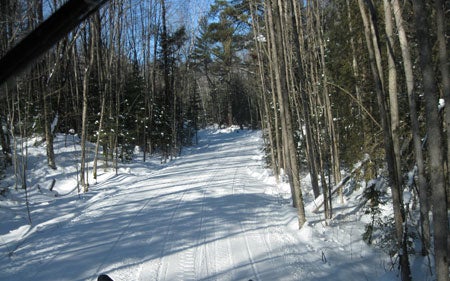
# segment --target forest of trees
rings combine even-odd
[[[448,205],[450,201],[450,79],[448,53],[450,1],[398,0],[323,0],[216,0],[195,27],[172,23],[175,0],[111,0],[108,4],[71,32],[23,72],[0,87],[2,167],[13,166],[16,172],[25,174],[26,167],[19,166],[16,153],[24,138],[38,136],[46,143],[48,166],[57,170],[58,164],[53,149],[53,136],[58,133],[79,135],[81,140],[80,183],[86,193],[89,186],[85,173],[92,172],[96,177],[98,160],[112,168],[129,159],[138,145],[145,155],[158,154],[164,162],[177,156],[183,147],[195,143],[195,131],[209,124],[246,126],[263,130],[268,165],[277,177],[286,176],[289,181],[300,228],[306,222],[300,177],[303,172],[310,173],[314,196],[323,198],[326,219],[333,218],[332,195],[342,196],[342,183],[351,177],[358,183],[382,178],[389,187],[390,203],[393,207],[394,256],[398,257],[402,280],[410,280],[409,233],[417,233],[422,247],[421,254],[434,256],[437,281],[448,281],[449,236]],[[0,57],[65,2],[61,0],[2,0],[0,4]],[[93,170],[85,170],[88,153],[94,158]],[[404,202],[404,194],[412,194],[414,203]],[[86,149],[87,141],[95,144],[95,150]],[[19,186],[26,187],[24,175]],[[361,168],[353,169],[358,162]]]

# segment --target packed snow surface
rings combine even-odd
[[[76,141],[73,145],[61,136],[56,139],[58,170],[52,171],[45,168],[45,148],[33,154],[30,146],[30,172],[29,193],[32,224],[28,223],[23,191],[12,191],[7,197],[0,200],[0,280],[43,280],[74,281],[95,280],[100,273],[106,273],[118,281],[175,280],[397,280],[395,271],[390,271],[385,255],[362,242],[361,235],[363,228],[359,209],[349,202],[335,208],[335,219],[325,223],[321,212],[315,213],[307,206],[307,224],[299,231],[297,223],[296,210],[292,208],[287,183],[277,183],[264,166],[261,132],[235,129],[219,130],[213,128],[201,131],[198,145],[184,150],[181,156],[163,165],[150,161],[143,163],[141,157],[128,164],[122,164],[117,175],[114,170],[102,169],[97,181],[90,179],[90,192],[78,195],[76,187],[76,157],[69,153],[69,148],[76,149]],[[306,201],[313,203],[306,179],[303,185]],[[47,189],[52,179],[57,179],[53,193]]]

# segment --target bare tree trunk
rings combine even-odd
[[[422,70],[426,116],[427,132],[428,136],[427,141],[430,175],[430,185],[432,188],[434,243],[436,272],[438,281],[447,281],[449,273],[448,264],[448,248],[447,241],[449,233],[446,190],[446,184],[443,166],[443,149],[442,134],[438,109],[438,94],[433,67],[431,49],[429,40],[428,25],[426,18],[426,8],[423,0],[412,0],[413,6],[415,22],[415,26],[420,53],[420,65]]]
[[[389,181],[391,185],[396,233],[398,253],[400,258],[401,274],[403,281],[411,280],[411,274],[409,264],[406,242],[404,238],[404,214],[401,193],[401,185],[398,181],[398,175],[397,166],[395,162],[394,152],[392,140],[392,135],[385,103],[385,96],[381,77],[382,73],[381,66],[381,59],[377,28],[376,13],[371,0],[366,0],[370,13],[370,22],[366,12],[363,0],[358,0],[359,7],[364,24],[365,35],[371,69],[375,85],[375,90],[377,94],[378,105],[384,133],[384,138],[385,154],[388,167],[389,177]]]
[[[93,24],[94,26],[92,30],[96,30],[94,34],[92,34],[95,38],[91,39],[95,42],[95,46],[94,44],[97,66],[98,74],[98,81],[101,98],[101,105],[99,121],[97,134],[97,138],[94,150],[94,155],[92,171],[94,180],[98,179],[97,178],[97,173],[98,159],[101,137],[102,139],[106,101],[106,92],[107,88],[104,77],[103,64],[102,46],[101,37],[101,25],[100,12],[97,11],[93,19]]]
[[[352,52],[352,67],[353,75],[356,81],[355,82],[355,93],[359,104],[362,104],[361,98],[361,94],[359,80],[359,69],[358,62],[356,56],[356,54],[355,39],[353,35],[354,29],[353,25],[351,21],[352,17],[351,18],[351,13],[349,0],[346,0],[347,15],[347,19],[349,24],[349,31],[351,35],[350,40],[350,44]],[[361,117],[361,121],[364,125],[364,115],[361,114],[360,110],[360,106],[358,106]]]
[[[289,108],[289,97],[287,92],[285,66],[283,63],[284,59],[282,32],[282,20],[279,5],[273,1],[269,6],[268,13],[270,32],[270,37],[269,41],[272,45],[272,60],[275,76],[275,81],[277,94],[280,105],[280,110],[283,139],[283,148],[286,162],[289,166],[286,171],[290,179],[291,188],[294,204],[297,209],[298,215],[299,228],[301,228],[306,221],[303,203],[302,193],[300,188],[300,184],[297,157],[297,153],[293,137],[291,114]]]
[[[27,213],[30,226],[32,223],[30,204],[28,189],[27,181],[28,159],[28,150],[27,139],[28,135],[27,126],[28,126],[27,122],[28,118],[27,115],[28,109],[27,102],[24,102],[24,107],[23,111],[25,116],[22,116],[21,111],[20,104],[21,104],[19,95],[17,95],[18,115],[19,120],[18,121],[18,125],[21,136],[20,142],[21,148],[21,163],[20,167],[21,175],[21,188],[24,190],[25,194]]]
[[[355,31],[354,25],[352,22],[352,17],[356,17],[356,15],[352,15],[350,0],[346,0],[346,5],[348,25],[350,36],[350,45],[352,56],[352,69],[354,81],[354,89],[356,97],[354,99],[358,105],[358,118],[356,118],[358,127],[361,128],[357,133],[359,137],[363,140],[362,144],[363,146],[362,151],[368,151],[368,143],[366,135],[366,131],[368,131],[368,129],[366,121],[367,119],[365,114],[362,114],[362,110],[366,113],[368,113],[369,117],[381,128],[381,127],[365,108],[363,105],[361,90],[361,80],[362,80],[360,68],[357,57],[357,51],[355,42],[354,29]],[[345,91],[347,90],[341,89]]]
[[[445,123],[447,134],[447,169],[446,173],[447,177],[447,185],[446,189],[447,195],[447,204],[450,205],[450,167],[449,169],[450,161],[450,78],[447,39],[450,34],[446,34],[446,23],[447,25],[447,32],[449,32],[448,21],[448,17],[446,22],[445,12],[449,11],[445,9],[450,9],[450,5],[449,1],[444,2],[441,0],[434,0],[435,5],[437,32],[436,34],[437,36],[439,63],[439,67],[441,74],[442,90],[445,101]],[[449,249],[449,255],[450,253],[450,247]]]
[[[281,169],[285,169],[284,163],[284,159],[282,151],[282,142],[280,134],[280,118],[278,112],[278,108],[277,93],[275,83],[275,73],[273,59],[273,53],[271,41],[268,37],[266,41],[270,43],[267,45],[269,73],[270,89],[272,103],[273,107],[272,111],[274,115],[274,130],[275,134],[274,139],[275,144],[276,160],[276,167],[275,174],[278,182],[281,173]],[[266,30],[270,30],[269,20],[268,13],[265,13],[266,21],[265,19],[266,27],[265,25]],[[265,2],[265,10],[271,9],[269,2]],[[270,35],[269,31],[267,34]]]
[[[144,75],[145,87],[144,85],[146,116],[144,123],[144,133],[143,156],[143,160],[145,163],[147,153],[152,153],[151,149],[152,137],[148,133],[152,131],[153,109],[154,91],[152,81],[152,73],[155,73],[151,69],[151,45],[152,35],[153,37],[154,44],[157,44],[156,34],[155,30],[151,26],[151,21],[156,22],[154,8],[156,6],[153,0],[148,3],[140,2],[140,11],[147,11],[146,16],[141,18],[142,36],[144,40],[142,40],[143,59]]]
[[[7,95],[6,98],[8,106],[8,117],[10,133],[13,140],[12,147],[13,147],[12,156],[12,163],[14,171],[14,177],[15,181],[14,188],[16,190],[18,189],[19,175],[19,166],[17,146],[18,146],[14,128],[15,127],[14,123],[15,119],[15,104],[19,104],[15,100],[15,98],[12,94],[11,96]],[[16,86],[17,87],[19,87],[18,82]],[[5,94],[9,94],[8,90]]]
[[[324,203],[324,213],[326,221],[332,217],[332,206],[330,198],[331,193],[329,189],[330,187],[326,180],[327,178],[326,174],[332,175],[330,168],[332,164],[331,160],[332,156],[331,147],[332,137],[330,129],[329,117],[331,117],[329,97],[326,73],[322,41],[320,12],[316,2],[312,1],[307,5],[306,16],[306,31],[309,35],[307,43],[309,47],[308,52],[309,75],[308,79],[310,83],[310,107],[313,123],[313,131],[315,135],[316,144],[317,166],[317,170],[320,177],[320,181]],[[321,127],[325,127],[323,130]]]
[[[12,165],[12,153],[10,143],[10,138],[9,133],[7,129],[5,130],[4,131],[3,126],[8,127],[8,123],[7,116],[0,115],[0,144],[2,148],[2,153],[4,157],[4,168],[9,165]],[[7,92],[8,91],[5,87],[5,91]]]
[[[450,32],[448,26],[448,17],[446,22],[446,18],[444,12],[445,10],[448,14],[448,9],[450,9],[450,2],[446,1],[444,4],[442,0],[435,0],[435,7],[437,26],[437,35],[439,54],[439,65],[441,74],[443,95],[445,100],[445,123],[447,134],[447,157],[446,161],[447,163],[446,170],[447,180],[446,184],[447,202],[447,207],[450,207],[450,167],[449,169],[450,161],[450,75],[449,71],[448,46],[446,39],[450,34],[446,34],[445,27],[447,23],[447,32]],[[450,234],[447,235],[447,259],[450,254]]]
[[[50,115],[49,103],[47,98],[47,94],[44,90],[42,94],[43,95],[42,100],[43,98],[43,108],[45,136],[46,144],[47,161],[48,165],[50,168],[55,170],[57,168],[56,166],[54,150],[53,141],[53,132],[51,126],[52,121],[49,119]]]
[[[166,0],[160,0],[161,4],[162,29],[161,38],[161,48],[163,64],[163,70],[164,92],[164,105],[166,109],[164,113],[169,121],[171,116],[168,112],[173,111],[170,113],[175,114],[172,107],[173,105],[173,92],[171,86],[169,59],[169,47],[167,27],[166,12]],[[169,152],[172,148],[172,144],[169,140],[165,139],[163,142],[164,147],[163,148],[164,153],[163,157],[164,157],[163,161],[166,162],[169,156]],[[168,131],[164,132],[166,138],[173,135],[173,131],[171,131],[171,128],[164,128]]]
[[[90,26],[89,38],[85,39],[89,41],[89,46],[87,49],[89,53],[88,61],[84,71],[83,84],[82,122],[81,141],[81,156],[80,181],[83,188],[83,192],[88,192],[89,187],[86,168],[86,152],[87,134],[88,118],[87,114],[88,102],[89,89],[90,75],[91,69],[94,61],[95,49],[95,39],[94,32],[95,34],[95,29],[93,21],[91,21],[89,26]]]
[[[327,68],[325,61],[325,44],[323,27],[321,25],[321,20],[319,8],[316,3],[315,19],[316,17],[316,32],[318,36],[317,40],[319,45],[318,48],[320,52],[321,64],[321,72],[323,92],[323,98],[325,109],[325,114],[326,118],[325,121],[327,125],[329,141],[329,145],[330,149],[332,170],[334,179],[334,185],[337,185],[341,180],[340,161],[337,135],[334,123],[334,119],[332,111],[332,107],[329,95],[328,86],[329,88]],[[339,194],[341,202],[343,203],[343,197],[342,188],[339,189]],[[330,219],[331,217],[331,210],[330,212]],[[331,208],[331,201],[330,206]]]
[[[294,47],[293,50],[297,60],[297,64],[295,68],[295,72],[297,75],[298,92],[299,92],[302,106],[305,130],[308,164],[313,192],[316,199],[320,194],[320,190],[318,182],[318,176],[316,158],[317,160],[317,149],[312,130],[311,125],[310,101],[306,92],[305,71],[303,66],[304,60],[302,56],[302,48],[301,43],[305,41],[301,33],[301,29],[300,25],[301,21],[301,11],[296,1],[290,1],[293,19],[292,20],[293,29],[292,27]]]
[[[260,107],[261,111],[262,125],[267,124],[264,129],[267,131],[269,141],[271,162],[272,170],[275,174],[277,182],[279,179],[277,164],[275,146],[275,141],[272,130],[273,124],[271,120],[272,116],[269,103],[267,96],[268,88],[267,90],[264,68],[264,62],[263,58],[264,56],[263,45],[267,42],[260,42],[261,39],[258,40],[258,37],[261,33],[262,35],[258,20],[255,16],[255,11],[257,8],[255,4],[251,1],[249,9],[250,9],[252,20],[252,28],[255,35],[256,36],[255,41],[257,50],[258,70],[259,77],[261,84],[261,93],[263,106]]]
[[[11,35],[12,31],[11,28],[13,24],[7,19],[13,16],[14,10],[12,5],[11,0],[0,1],[0,10],[3,12],[0,12],[0,20],[3,24],[3,28],[0,28],[0,57],[2,57],[10,47],[10,43],[12,40]],[[12,159],[12,153],[10,141],[10,135],[7,129],[3,130],[3,124],[7,128],[9,127],[8,117],[7,110],[2,114],[0,116],[0,144],[2,148],[2,153],[5,158],[5,162],[3,163],[5,166],[13,164]],[[9,93],[9,89],[7,83],[4,86],[4,94],[8,99]],[[9,107],[9,102],[7,102],[7,107]]]
[[[101,137],[103,133],[103,127],[105,111],[106,102],[105,95],[106,94],[102,93],[102,96],[100,116],[98,131],[97,135],[97,139],[95,147],[93,165],[93,179],[97,180],[97,173],[98,159],[100,143]]]
[[[284,59],[276,51],[282,49],[282,47],[276,45],[281,45],[279,37],[280,30],[278,29],[275,30],[275,20],[272,14],[272,10],[278,9],[275,3],[270,3],[270,0],[269,0],[268,11],[268,17],[269,21],[268,23],[270,30],[268,31],[270,35],[269,42],[271,45],[270,52],[272,68],[274,76],[274,93],[276,96],[276,100],[273,104],[279,104],[281,127],[282,132],[281,141],[282,144],[281,149],[283,150],[278,152],[283,155],[283,159],[284,159],[282,167],[286,169],[285,173],[286,172],[290,172],[288,167],[286,167],[286,159],[287,153],[285,153],[287,145],[286,131],[285,106],[283,93],[286,93],[286,89],[283,89],[284,83],[280,80],[286,77],[282,77],[281,71],[284,70],[284,67],[279,65]],[[294,196],[293,182],[291,180],[291,191],[293,196],[294,206],[297,199]],[[278,38],[274,35],[278,32]]]
[[[43,119],[42,126],[43,124],[46,145],[47,165],[52,169],[56,169],[53,141],[53,134],[51,126],[52,121],[50,103],[48,96],[50,95],[51,89],[49,84],[51,77],[54,74],[51,72],[47,75],[46,67],[52,63],[51,60],[50,55],[45,55],[41,61],[36,65],[35,72],[36,77],[37,75],[36,87],[38,90],[40,95],[40,100],[43,111]],[[28,10],[30,11],[33,23],[33,28],[39,24],[43,21],[43,4],[42,0],[34,2],[32,9]],[[54,67],[55,69],[58,61],[56,61]],[[56,48],[57,53],[58,48]]]
[[[429,202],[428,198],[429,190],[428,184],[425,175],[425,167],[422,149],[422,142],[421,140],[416,102],[416,94],[414,90],[414,82],[413,69],[409,45],[406,34],[400,5],[398,0],[392,0],[392,6],[398,32],[399,41],[402,54],[406,85],[408,96],[411,127],[417,171],[419,190],[420,212],[422,236],[422,255],[428,255],[430,244],[430,225],[428,213],[429,213]]]
[[[114,126],[114,132],[111,137],[111,155],[113,162],[113,166],[115,170],[116,175],[120,172],[118,171],[119,163],[119,158],[123,151],[123,147],[120,147],[119,139],[120,129],[120,110],[121,98],[123,94],[124,80],[124,72],[122,68],[123,63],[122,58],[123,41],[125,40],[123,33],[124,21],[123,19],[125,14],[123,3],[121,1],[117,1],[117,10],[116,19],[114,22],[114,31],[117,39],[113,40],[114,44],[115,42],[114,49],[116,57],[114,57],[114,66],[116,70],[117,79],[115,83],[113,92],[114,104],[112,104],[111,113],[110,113],[115,121]]]
[[[383,0],[385,19],[385,25],[386,39],[388,62],[388,84],[389,102],[391,127],[392,137],[392,141],[396,166],[397,174],[397,181],[401,186],[402,180],[401,167],[401,163],[399,132],[400,122],[398,106],[397,89],[397,71],[395,65],[393,32],[393,28],[392,15],[390,5],[388,0]]]

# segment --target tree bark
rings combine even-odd
[[[51,88],[49,84],[55,70],[58,60],[54,63],[53,70],[51,66],[52,63],[50,55],[46,54],[40,62],[36,66],[34,70],[37,77],[36,85],[41,96],[40,100],[43,111],[43,118],[42,125],[44,129],[46,148],[47,164],[52,169],[56,169],[53,141],[53,134],[51,126],[53,119],[51,116],[51,104],[49,98],[51,92]],[[31,10],[30,8],[32,25],[34,28],[43,22],[43,2],[41,0],[35,2]],[[47,67],[51,69],[51,73],[47,73]],[[56,53],[58,49],[56,48]]]
[[[282,150],[282,143],[280,131],[280,117],[278,107],[279,109],[277,98],[277,92],[275,84],[275,74],[273,58],[272,41],[271,36],[273,35],[270,31],[273,27],[271,19],[269,22],[269,13],[267,12],[265,14],[265,27],[267,31],[267,36],[270,38],[266,38],[267,42],[267,55],[269,71],[269,80],[271,97],[272,108],[274,123],[274,136],[276,159],[276,169],[275,174],[278,182],[280,180],[281,170],[285,170],[284,161]],[[268,9],[271,9],[270,2],[266,1],[265,4],[265,11],[269,11]]]
[[[395,155],[391,136],[392,135],[385,103],[385,96],[381,77],[382,73],[381,64],[381,54],[379,44],[377,28],[376,13],[371,0],[366,0],[370,13],[370,21],[366,13],[363,0],[358,0],[361,15],[363,20],[367,47],[369,55],[370,66],[375,85],[375,89],[377,96],[379,110],[384,136],[385,155],[389,174],[389,182],[391,186],[392,194],[398,253],[400,258],[401,276],[403,281],[411,280],[411,274],[409,265],[408,254],[404,236],[404,215],[401,191],[401,185],[398,181],[398,173],[394,155]]]
[[[297,157],[297,153],[293,137],[291,114],[289,108],[289,97],[287,92],[286,77],[284,61],[283,44],[281,22],[281,15],[278,4],[274,1],[272,1],[268,8],[269,26],[272,27],[270,31],[270,37],[269,41],[272,45],[272,60],[275,76],[275,84],[278,98],[280,105],[280,111],[283,139],[283,144],[284,154],[286,162],[289,166],[285,169],[289,177],[294,205],[297,208],[299,228],[301,228],[306,221],[300,184]]]
[[[294,70],[297,86],[298,84],[297,90],[299,94],[299,98],[301,102],[303,114],[305,130],[306,144],[308,163],[308,167],[310,172],[311,180],[314,196],[316,198],[320,196],[320,188],[318,183],[317,158],[317,147],[314,139],[312,126],[310,106],[310,100],[307,94],[304,69],[304,59],[302,55],[302,43],[304,42],[300,27],[301,19],[301,15],[300,8],[295,1],[290,1],[293,19],[292,20],[292,26],[294,48],[293,49],[297,64],[294,66]]]
[[[88,56],[88,61],[85,68],[83,80],[82,115],[81,143],[81,157],[80,166],[81,164],[80,173],[80,182],[83,188],[83,192],[88,192],[89,186],[88,181],[88,177],[86,169],[86,154],[87,134],[88,118],[87,114],[88,102],[89,89],[90,75],[91,69],[94,61],[95,49],[94,23],[91,20],[90,25],[89,39],[89,45],[87,49],[89,53]]]
[[[411,128],[417,171],[419,191],[420,213],[421,223],[422,255],[428,255],[430,244],[430,225],[428,213],[429,213],[429,198],[428,200],[429,189],[425,173],[425,167],[420,132],[416,102],[417,96],[414,90],[414,85],[413,66],[408,42],[404,26],[404,23],[399,2],[398,0],[392,0],[392,6],[398,33],[399,41],[402,55],[404,72],[408,97]]]
[[[49,102],[47,98],[47,94],[45,90],[44,90],[42,94],[43,103],[44,127],[45,134],[46,148],[47,161],[48,165],[50,168],[55,170],[57,168],[56,166],[53,141],[53,132],[51,126],[52,120],[50,119],[51,113]]]
[[[104,79],[104,74],[103,67],[104,63],[102,53],[101,30],[101,24],[100,13],[96,11],[93,21],[94,29],[96,33],[91,35],[96,37],[92,39],[95,44],[93,47],[95,48],[95,55],[97,64],[98,78],[98,82],[101,99],[101,103],[100,114],[98,125],[97,138],[94,150],[94,155],[92,171],[93,175],[93,179],[96,180],[97,178],[98,157],[99,155],[100,143],[102,136],[104,119],[106,103],[106,92],[107,88]]]
[[[388,85],[389,103],[391,127],[393,149],[397,173],[397,178],[396,180],[400,187],[402,184],[401,162],[399,133],[400,121],[398,105],[397,88],[397,72],[395,64],[394,50],[393,29],[392,15],[390,5],[388,0],[383,0],[383,3],[385,19],[386,45],[388,61]]]
[[[332,110],[332,105],[330,99],[330,94],[328,89],[329,85],[328,80],[328,73],[326,64],[325,59],[325,44],[323,27],[321,25],[321,20],[318,6],[315,13],[317,29],[318,39],[318,47],[320,54],[322,84],[323,90],[323,98],[325,109],[326,122],[328,131],[329,143],[331,158],[331,163],[334,181],[334,185],[337,185],[341,180],[339,149],[338,145],[339,141],[337,137]],[[342,188],[339,191],[339,196],[342,203],[343,203],[343,199]],[[330,201],[330,207],[331,205],[331,199]]]
[[[272,120],[272,115],[269,102],[267,95],[268,90],[266,84],[266,80],[264,68],[264,48],[263,44],[267,42],[261,42],[256,38],[255,38],[258,66],[258,70],[259,78],[261,83],[260,90],[261,97],[263,105],[260,109],[263,114],[261,114],[261,123],[263,124],[263,128],[267,133],[269,141],[269,146],[271,162],[271,169],[275,174],[277,182],[279,179],[279,175],[277,166],[276,153],[275,149],[276,147],[275,140],[272,132],[274,127]],[[258,11],[256,6],[252,1],[249,6],[252,19],[252,28],[256,37],[262,34],[260,28],[258,19],[256,18],[255,11]],[[264,123],[267,124],[265,127]]]
[[[450,9],[450,5],[449,1],[444,2],[441,0],[435,0],[435,6],[437,26],[437,35],[439,54],[439,66],[441,74],[442,86],[443,95],[445,100],[445,123],[447,134],[447,174],[446,190],[447,196],[447,207],[450,207],[450,170],[449,166],[450,160],[450,80],[448,52],[448,46],[446,38],[450,34],[446,34],[445,26],[446,24],[446,20],[445,13],[446,9]],[[447,259],[450,254],[450,234],[448,234],[447,245]],[[450,32],[448,28],[448,18],[447,21],[447,32]]]
[[[446,158],[447,165],[447,186],[446,190],[447,194],[447,205],[450,205],[450,170],[449,166],[450,160],[450,77],[447,39],[445,38],[450,35],[450,34],[446,34],[446,25],[447,23],[447,32],[449,32],[448,21],[446,22],[445,13],[446,9],[450,9],[450,5],[449,1],[444,2],[441,0],[434,0],[435,6],[436,18],[438,51],[439,63],[439,67],[441,74],[442,91],[445,101],[445,123],[447,134],[447,160]],[[450,254],[450,247],[449,252]]]
[[[448,252],[447,241],[449,232],[448,221],[446,189],[446,185],[443,166],[443,151],[442,134],[438,109],[438,94],[433,67],[431,48],[429,40],[428,25],[426,18],[426,8],[423,0],[412,0],[413,6],[416,32],[420,54],[420,65],[422,72],[424,93],[427,131],[428,136],[427,141],[430,177],[430,185],[432,189],[434,242],[435,258],[435,268],[438,281],[447,281],[449,272],[448,265]]]

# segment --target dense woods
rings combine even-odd
[[[131,159],[137,146],[143,153],[143,162],[150,155],[158,155],[163,163],[178,156],[183,147],[194,144],[196,131],[209,124],[234,125],[263,129],[267,164],[279,180],[289,180],[300,229],[306,221],[300,176],[309,172],[314,196],[322,199],[325,219],[333,218],[332,196],[343,197],[342,182],[353,181],[355,188],[367,189],[365,203],[374,214],[374,222],[367,227],[365,237],[369,244],[377,229],[391,232],[395,243],[388,250],[401,266],[401,280],[411,280],[408,256],[414,250],[411,241],[421,245],[421,255],[434,257],[436,280],[448,280],[450,177],[450,82],[448,52],[449,1],[353,0],[320,1],[270,0],[215,0],[206,14],[199,16],[197,25],[188,25],[183,19],[174,22],[175,0],[112,0],[107,5],[73,30],[21,74],[11,79],[0,87],[2,167],[13,167],[17,178],[16,188],[26,188],[26,163],[17,152],[26,138],[35,137],[46,144],[48,164],[53,170],[58,168],[58,158],[53,151],[53,136],[57,134],[80,135],[81,145],[79,185],[85,193],[89,191],[88,172],[96,176],[98,167],[113,168]],[[5,0],[0,2],[0,57],[65,2],[60,0],[41,0],[27,1]],[[381,196],[388,197],[394,211],[394,218],[375,218],[378,204],[383,204]],[[385,196],[379,188],[380,182],[389,188]],[[92,169],[86,168],[92,159]]]

